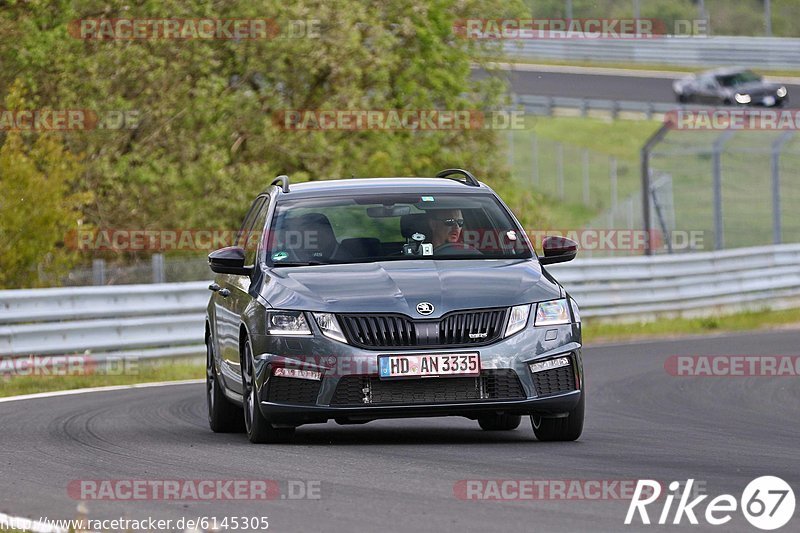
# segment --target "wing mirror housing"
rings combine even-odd
[[[237,246],[232,246],[219,249],[212,252],[208,255],[208,263],[211,270],[216,273],[248,276],[252,273],[253,267],[245,266],[245,252],[244,248]]]
[[[549,236],[544,238],[542,242],[543,252],[543,257],[539,258],[542,265],[561,263],[570,261],[576,257],[578,245],[574,240],[565,237]]]

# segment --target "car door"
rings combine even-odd
[[[242,394],[239,350],[239,330],[242,315],[250,300],[249,292],[251,277],[228,274],[221,274],[215,279],[220,288],[214,296],[218,340],[221,357],[221,375],[227,389]],[[234,245],[244,247],[246,251],[246,265],[252,265],[255,257],[257,240],[254,234],[254,228],[262,229],[268,203],[268,196],[262,193],[252,204],[236,237]],[[263,221],[259,226],[258,220]]]
[[[720,87],[713,76],[703,76],[698,81],[698,90],[694,98],[696,102],[700,103],[717,105],[723,102],[720,96]]]

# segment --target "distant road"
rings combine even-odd
[[[557,96],[579,98],[592,98],[610,100],[668,103],[676,102],[672,89],[672,80],[684,76],[679,72],[672,73],[656,72],[650,75],[642,71],[621,72],[620,69],[608,69],[615,74],[596,73],[607,69],[577,69],[584,72],[559,72],[557,68],[543,68],[537,71],[535,66],[524,66],[525,70],[505,70],[514,93],[523,95]],[[786,84],[791,99],[793,95],[800,103],[800,84]],[[483,73],[475,72],[476,77],[481,77]]]

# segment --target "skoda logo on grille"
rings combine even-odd
[[[434,311],[434,307],[431,303],[427,302],[421,302],[415,307],[418,313],[424,316],[430,315]]]

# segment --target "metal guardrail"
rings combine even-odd
[[[204,310],[208,300],[207,282],[0,291],[0,356],[91,354],[94,359],[179,357],[203,354]],[[709,312],[723,307],[768,304],[774,308],[796,305],[800,294],[800,243],[765,247],[649,257],[586,259],[548,267],[580,304],[582,317],[621,319],[670,314]]]
[[[515,95],[514,100],[515,104],[522,106],[526,113],[551,116],[558,109],[578,110],[582,116],[586,116],[591,112],[602,112],[610,114],[612,118],[617,118],[620,113],[635,113],[643,115],[648,119],[652,119],[657,114],[664,114],[681,109],[688,110],[708,110],[710,106],[704,106],[692,104],[646,102],[610,100],[583,98],[544,96],[532,95]]]
[[[583,317],[610,318],[646,318],[664,314],[697,315],[720,309],[738,309],[763,305],[778,308],[796,305],[800,292],[800,244],[733,249],[720,251],[641,257],[589,259],[548,267],[578,302]]]
[[[95,359],[102,360],[108,357],[125,357],[148,358],[190,356],[204,353],[203,330],[204,310],[208,300],[208,282],[183,283],[16,290],[0,291],[0,356],[55,355],[81,354],[88,351]]]
[[[623,39],[566,39],[562,40],[534,39],[506,42],[505,51],[508,57],[531,61],[542,60],[590,61],[636,64],[658,64],[694,67],[727,66],[748,66],[777,69],[800,68],[800,38],[743,37],[714,36],[710,37],[671,37],[629,40]]]

